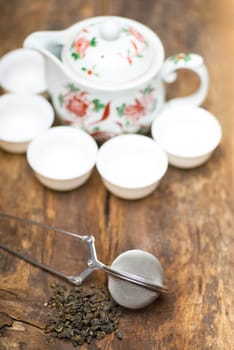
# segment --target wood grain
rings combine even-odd
[[[61,29],[86,17],[107,14],[130,17],[145,23],[158,33],[164,43],[167,56],[180,51],[200,53],[205,58],[210,74],[210,91],[204,106],[219,118],[223,129],[223,140],[221,146],[206,165],[193,170],[185,171],[170,167],[168,173],[158,189],[148,198],[133,202],[121,200],[107,193],[97,173],[93,174],[87,184],[74,191],[66,193],[56,193],[45,188],[37,182],[27,164],[24,156],[12,155],[0,150],[0,211],[29,218],[65,228],[73,229],[82,234],[91,233],[96,237],[97,252],[102,260],[109,265],[118,254],[128,249],[137,248],[151,252],[159,258],[165,270],[165,281],[171,289],[171,293],[162,297],[150,307],[140,311],[124,311],[122,321],[124,339],[120,341],[110,336],[96,344],[82,347],[82,349],[177,350],[229,350],[233,349],[234,337],[233,257],[234,245],[233,235],[234,219],[233,213],[234,129],[234,110],[233,97],[234,85],[233,62],[234,52],[233,1],[193,0],[124,1],[58,0],[14,0],[8,1],[0,0],[0,55],[21,46],[24,39],[28,34],[36,30]],[[0,350],[66,350],[74,348],[62,342],[47,344],[43,329],[45,321],[45,303],[50,294],[49,284],[56,278],[0,251]],[[16,237],[14,228],[0,221],[0,240],[24,250],[43,262],[68,272],[78,272],[84,267],[86,250],[81,247],[79,242],[35,229],[29,230],[20,229]],[[183,72],[176,83],[168,87],[168,97],[182,95],[191,91],[197,86],[197,79],[191,74]],[[106,276],[100,272],[90,277],[87,283],[104,284]]]

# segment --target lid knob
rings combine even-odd
[[[100,30],[101,37],[105,40],[112,41],[112,40],[116,40],[119,38],[121,30],[120,25],[115,21],[111,19],[109,19],[101,23]]]

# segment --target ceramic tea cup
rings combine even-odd
[[[20,48],[15,50],[14,50],[7,53],[1,58],[0,63],[0,84],[3,89],[8,92],[14,92],[36,94],[45,94],[47,89],[45,75],[44,60],[42,55],[34,50]]]
[[[129,134],[130,135],[120,135],[109,140],[100,147],[98,154],[96,166],[98,171],[102,178],[103,182],[109,191],[119,197],[127,199],[138,199],[146,196],[153,192],[166,172],[168,164],[167,155],[155,141],[145,136]]]
[[[67,126],[58,126],[50,129],[31,142],[27,151],[27,160],[39,181],[48,188],[60,191],[65,191],[74,189],[85,183],[89,178],[92,172],[96,159],[98,149],[96,143],[90,135],[80,129]]]
[[[221,141],[222,131],[219,121],[213,115],[203,108],[188,105],[186,106],[168,107],[162,111],[152,124],[152,136],[168,154],[169,164],[181,168],[193,168],[201,165],[207,161]]]
[[[50,127],[54,120],[54,111],[50,103],[46,99],[41,96],[28,94],[14,93],[9,93],[1,96],[0,99],[0,147],[9,152],[16,153],[22,153],[26,152],[27,146],[32,140]]]

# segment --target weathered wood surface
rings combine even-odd
[[[211,84],[208,97],[204,105],[220,119],[223,129],[223,140],[221,146],[207,164],[197,169],[184,171],[170,167],[168,173],[158,189],[148,198],[133,202],[118,199],[107,193],[97,173],[81,188],[68,193],[57,193],[46,189],[36,181],[23,156],[9,154],[0,150],[0,211],[18,215],[59,226],[74,229],[81,233],[91,232],[95,235],[99,254],[104,262],[109,263],[120,253],[128,249],[137,248],[149,251],[158,256],[165,269],[166,282],[172,290],[171,294],[162,297],[150,307],[138,312],[126,311],[122,318],[122,327],[126,329],[122,342],[110,336],[95,345],[83,346],[83,349],[182,350],[234,349],[234,335],[233,230],[234,224],[233,207],[234,135],[234,106],[233,102],[234,80],[233,74],[234,40],[233,14],[234,4],[232,0],[217,1],[211,0],[179,0],[175,1],[165,0],[152,1],[130,0],[106,1],[14,0],[8,1],[0,0],[0,55],[21,45],[25,37],[32,31],[64,28],[83,18],[105,13],[130,17],[143,22],[157,32],[164,42],[167,55],[182,51],[199,53],[204,56],[210,73]],[[41,350],[45,349],[68,350],[73,346],[62,342],[47,345],[43,330],[45,315],[44,303],[50,295],[49,283],[56,278],[0,251],[0,350]],[[38,259],[66,271],[76,272],[85,261],[85,253],[78,242],[35,230],[21,230],[16,239],[13,228],[9,229],[1,222],[0,240],[24,249]],[[182,73],[178,83],[169,88],[169,97],[192,91],[198,82],[191,74]],[[100,271],[86,282],[104,283],[106,277]]]

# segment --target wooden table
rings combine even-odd
[[[24,39],[29,33],[38,30],[60,29],[84,18],[105,13],[129,17],[143,22],[157,32],[165,44],[166,56],[179,52],[195,52],[204,56],[210,73],[210,90],[204,106],[218,117],[223,127],[223,142],[208,163],[197,169],[185,171],[171,167],[158,189],[149,197],[134,202],[118,199],[106,191],[96,171],[84,186],[71,192],[57,193],[44,188],[34,177],[26,162],[24,155],[12,155],[0,150],[0,211],[74,230],[82,234],[91,233],[96,237],[97,250],[101,259],[108,264],[120,253],[129,249],[138,248],[151,252],[159,258],[165,270],[165,280],[172,292],[162,297],[150,307],[140,311],[124,311],[121,322],[125,338],[121,341],[111,335],[96,344],[82,347],[82,349],[181,350],[234,349],[234,339],[233,254],[234,250],[233,229],[233,217],[234,128],[233,77],[234,37],[233,16],[234,4],[232,0],[216,1],[212,0],[142,1],[84,1],[36,0],[6,1],[0,0],[0,55],[21,46]],[[49,283],[59,280],[5,253],[0,252],[0,350],[73,349],[72,345],[61,342],[47,344],[43,329],[46,311],[44,305],[51,293]],[[80,243],[52,232],[44,232],[34,229],[21,230],[16,238],[14,226],[8,227],[1,221],[1,241],[24,250],[39,260],[68,272],[75,273],[80,271],[85,262],[85,252]],[[182,72],[177,83],[169,87],[168,97],[183,95],[192,91],[197,87],[197,79],[190,73]],[[88,278],[87,283],[104,284],[106,276],[101,271]]]

